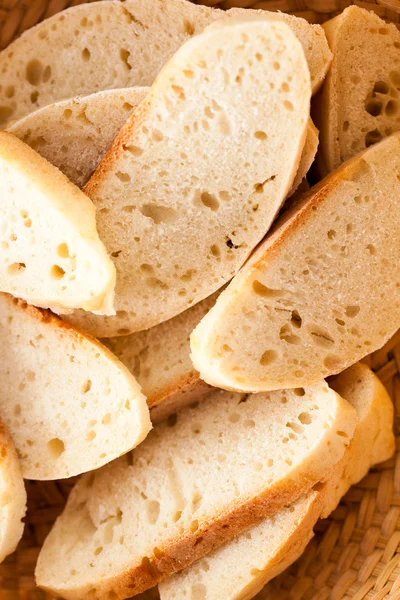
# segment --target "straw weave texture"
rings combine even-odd
[[[395,426],[397,454],[393,459],[375,469],[359,484],[353,487],[330,518],[318,523],[315,536],[302,557],[297,562],[274,581],[268,600],[400,600],[400,331],[385,347],[365,360],[374,370],[386,386],[394,402],[396,415]],[[54,482],[27,482],[28,500],[28,512],[24,537],[16,552],[0,565],[0,600],[53,600],[51,596],[35,588],[33,573],[40,546],[56,517],[61,511],[73,481]],[[233,6],[283,11],[295,14],[315,23],[320,23],[334,16],[351,3],[374,11],[382,18],[400,25],[400,0],[371,0],[350,2],[343,0],[223,0],[194,0],[198,3],[227,9]],[[40,21],[68,7],[96,0],[0,0],[0,48],[4,48],[17,36]]]

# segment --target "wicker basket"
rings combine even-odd
[[[315,537],[310,543],[301,559],[274,581],[269,600],[400,600],[400,330],[388,344],[365,360],[374,370],[386,386],[394,402],[396,415],[395,429],[398,454],[391,460],[375,469],[358,485],[351,489],[331,517],[318,523]],[[0,565],[0,600],[54,600],[51,596],[37,589],[34,582],[33,572],[40,547],[56,517],[61,511],[73,480],[54,482],[26,482],[28,494],[28,510],[24,537],[16,552]],[[349,2],[344,0],[193,0],[199,4],[228,8],[235,6],[285,11],[301,16],[311,22],[320,23],[330,18],[352,3],[373,10],[382,18],[400,25],[400,0],[375,0]],[[0,0],[0,48],[4,48],[17,36],[43,19],[71,6],[97,0]]]

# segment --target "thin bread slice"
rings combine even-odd
[[[302,197],[285,214],[239,274],[219,297],[216,304],[200,323],[191,336],[192,361],[206,383],[229,389],[257,391],[309,385],[325,377],[339,372],[384,344],[400,326],[400,238],[398,234],[400,227],[399,199],[400,195],[400,134],[394,134],[349,161]]]
[[[306,138],[310,96],[309,72],[301,45],[287,25],[279,21],[247,20],[242,23],[226,21],[217,28],[207,30],[186,42],[163,69],[145,100],[126,124],[85,188],[96,205],[98,228],[117,269],[116,317],[104,318],[78,312],[67,318],[97,337],[112,337],[146,329],[172,317],[216,291],[234,275],[266,232],[290,189],[297,170]]]
[[[218,292],[177,316],[148,330],[125,336],[104,339],[103,342],[131,372],[141,386],[151,412],[151,419],[153,423],[159,422],[177,410],[196,400],[200,399],[201,394],[206,394],[212,389],[201,380],[190,359],[190,333],[215,303]]]
[[[342,457],[354,431],[357,419],[356,411],[325,384],[303,391],[286,391],[248,396],[216,390],[198,405],[184,408],[175,418],[159,425],[133,453],[82,479],[73,490],[64,513],[57,521],[45,542],[38,560],[36,575],[38,585],[65,599],[88,597],[98,600],[108,595],[116,600],[140,593],[174,572],[187,566],[265,516],[273,514],[308,490],[332,469]]]
[[[315,104],[315,117],[321,132],[321,142],[318,161],[322,172],[329,172],[337,168],[340,164],[372,144],[400,129],[399,111],[400,69],[399,59],[400,33],[395,24],[385,22],[373,12],[351,5],[338,16],[323,25],[333,54],[333,60],[321,94]]]
[[[189,567],[162,582],[159,587],[161,600],[194,600],[199,596],[204,600],[249,600],[274,577],[280,573],[298,558],[313,535],[313,528],[318,518],[325,518],[337,505],[350,486],[364,477],[372,465],[392,457],[395,446],[393,431],[393,405],[383,385],[368,367],[359,363],[337,376],[329,383],[357,410],[358,420],[353,437],[343,457],[325,483],[303,496],[293,504],[240,535],[230,542]]]
[[[11,434],[21,461],[23,476],[28,479],[55,479],[69,477],[101,466],[128,451],[145,438],[151,426],[146,401],[135,379],[113,354],[98,342],[76,330],[48,311],[37,309],[5,294],[0,294],[0,413]]]
[[[1,215],[0,250],[0,290],[20,297],[33,304],[63,312],[76,308],[80,308],[104,314],[115,314],[113,303],[115,280],[115,268],[97,234],[94,206],[88,197],[75,186],[57,169],[28,146],[10,133],[0,132],[0,211]]]
[[[130,88],[103,91],[86,96],[61,101],[36,110],[13,124],[8,130],[33,148],[51,163],[57,167],[76,185],[82,188],[98,166],[122,126],[144,98],[149,88],[144,87]]]
[[[109,90],[92,94],[88,96],[64,100],[41,108],[13,123],[7,130],[26,143],[59,169],[74,183],[79,187],[83,187],[96,169],[122,127],[149,91],[148,87],[134,87],[121,89]],[[288,195],[292,195],[306,175],[315,157],[318,146],[318,130],[309,118],[306,139],[295,180]]]
[[[18,457],[9,434],[2,422],[0,422],[0,563],[15,550],[23,534],[24,526],[22,520],[25,515],[27,498]]]
[[[200,33],[209,24],[216,20],[248,15],[255,17],[267,15],[276,20],[286,22],[301,42],[310,68],[312,85],[315,90],[320,86],[329,67],[331,55],[322,27],[318,25],[310,25],[306,20],[282,13],[271,13],[266,11],[240,10],[225,11],[209,8],[184,0],[128,0],[124,2],[105,1],[74,7],[43,21],[27,31],[0,54],[0,69],[2,76],[0,87],[0,127],[37,109],[60,100],[79,95],[86,95],[102,90],[152,84],[161,68],[180,46],[194,34]]]

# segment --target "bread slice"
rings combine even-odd
[[[147,403],[151,411],[151,419],[153,423],[159,422],[177,410],[199,398],[203,394],[210,392],[211,388],[201,380],[190,359],[190,334],[194,328],[215,303],[218,292],[175,317],[148,330],[126,336],[104,339],[103,342],[132,373],[140,385],[147,399]]]
[[[9,434],[1,421],[0,424],[0,563],[4,560],[6,556],[14,552],[22,536],[24,527],[22,520],[25,515],[27,498],[18,457]]]
[[[324,518],[333,510],[351,485],[362,479],[373,465],[392,457],[395,447],[393,431],[393,406],[389,396],[381,382],[366,365],[360,363],[351,367],[329,383],[357,410],[358,420],[353,437],[343,457],[326,483],[304,495],[293,504],[240,535],[233,540],[183,571],[165,580],[159,585],[161,600],[194,600],[197,594],[204,600],[247,600],[253,597],[261,588],[298,558],[313,535],[313,528],[320,515]]]
[[[257,391],[309,385],[325,377],[339,372],[384,344],[398,329],[400,322],[400,239],[399,235],[400,161],[399,154],[400,134],[394,134],[348,162],[306,194],[286,213],[239,274],[219,297],[217,302],[191,335],[192,361],[206,383],[229,389]]]
[[[322,27],[318,25],[310,25],[306,20],[282,13],[248,10],[221,11],[194,4],[186,0],[128,0],[124,2],[105,1],[74,7],[43,21],[27,31],[0,54],[0,69],[2,76],[0,87],[0,126],[26,115],[37,108],[78,95],[85,95],[106,89],[129,87],[140,85],[151,85],[161,68],[180,46],[194,34],[200,33],[206,26],[216,20],[234,17],[267,15],[271,18],[286,22],[301,42],[311,71],[311,80],[314,90],[320,86],[329,67],[331,55]]]
[[[65,599],[81,598],[91,594],[94,600],[112,595],[115,600],[139,593],[176,571],[182,569],[253,524],[261,517],[273,514],[308,490],[332,469],[345,452],[356,425],[357,417],[355,410],[324,383],[312,389],[253,395],[243,395],[216,390],[199,404],[183,409],[175,418],[159,425],[133,453],[82,479],[73,490],[64,513],[57,521],[45,542],[38,561],[36,574],[38,585]]]
[[[95,218],[95,208],[87,196],[68,181],[64,175],[27,145],[11,134],[0,131],[0,210],[2,217],[2,225],[0,235],[0,290],[11,293],[39,306],[51,307],[61,312],[78,307],[107,314],[114,314],[113,297],[115,282],[115,268],[97,234]]]
[[[146,329],[172,317],[213,293],[235,274],[268,229],[290,188],[297,171],[306,136],[310,96],[309,72],[300,43],[284,22],[255,20],[225,24],[194,37],[181,47],[159,76],[146,99],[122,129],[115,142],[86,186],[85,191],[96,204],[98,229],[117,267],[116,306],[117,316],[109,319],[78,313],[68,318],[97,337],[112,337]]]
[[[29,114],[11,125],[8,130],[38,152],[51,163],[56,166],[76,185],[82,188],[98,166],[122,126],[144,98],[149,88],[143,87],[109,90],[92,94],[85,97],[77,97],[48,105]]]
[[[355,6],[349,6],[338,16],[323,25],[334,57],[320,97],[316,103],[315,117],[321,132],[321,143],[319,155],[320,166],[326,173],[336,169],[341,163],[372,144],[400,129],[399,111],[400,69],[399,49],[400,45],[400,33],[395,24],[388,23],[379,18],[375,13]]]
[[[28,479],[55,479],[69,477],[101,466],[126,452],[143,440],[151,426],[146,402],[135,379],[110,351],[95,340],[69,326],[48,311],[37,309],[5,294],[0,294],[0,413],[11,434],[21,461],[23,476]]]

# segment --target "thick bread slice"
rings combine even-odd
[[[398,234],[400,227],[400,134],[395,134],[348,162],[306,194],[286,213],[239,274],[219,297],[216,304],[198,326],[191,336],[192,360],[205,382],[224,388],[254,391],[309,385],[329,375],[337,373],[383,345],[400,326],[400,238]]]
[[[29,145],[64,173],[72,182],[82,188],[96,169],[121,128],[150,90],[146,87],[133,87],[95,93],[85,97],[78,97],[48,105],[33,112],[12,124],[8,130]],[[306,139],[299,165],[289,196],[293,194],[306,175],[315,157],[318,146],[318,130],[309,118]]]
[[[329,67],[331,55],[322,27],[318,25],[310,25],[306,20],[282,13],[273,13],[265,11],[236,10],[226,11],[204,7],[185,0],[128,0],[124,3],[106,1],[74,7],[43,21],[27,31],[0,54],[0,126],[5,126],[7,122],[28,114],[37,108],[77,95],[85,95],[106,89],[129,87],[140,85],[151,85],[160,69],[181,45],[194,34],[200,33],[206,26],[216,20],[234,17],[267,15],[273,19],[286,22],[301,42],[310,68],[313,89],[317,89],[321,84]]]
[[[319,162],[322,170],[329,172],[338,167],[341,163],[372,144],[400,129],[399,111],[400,69],[400,33],[395,24],[388,23],[379,18],[375,13],[352,5],[345,9],[340,15],[323,25],[326,34],[334,56],[332,64],[321,94],[315,105],[315,117],[321,132],[321,142],[319,154]]]
[[[184,408],[174,420],[160,424],[133,453],[82,479],[73,490],[65,510],[54,526],[41,551],[36,571],[37,583],[60,597],[99,600],[108,595],[117,600],[143,591],[174,572],[187,566],[265,516],[271,515],[307,491],[333,468],[343,455],[353,433],[357,420],[356,411],[325,384],[305,391],[283,391],[248,396],[216,390],[198,405]]]
[[[101,466],[126,452],[143,440],[151,426],[146,402],[135,379],[113,354],[98,342],[66,324],[50,312],[37,309],[5,294],[0,294],[0,413],[11,434],[21,461],[23,476],[29,479],[55,479],[69,477]]]
[[[6,556],[14,552],[22,536],[24,527],[22,520],[25,515],[27,498],[18,457],[10,436],[2,422],[0,422],[0,562],[2,562]]]
[[[11,125],[8,130],[29,145],[60,170],[74,183],[79,187],[83,187],[98,166],[119,131],[136,108],[144,98],[149,88],[142,87],[111,90],[96,93],[86,97],[77,97],[46,106],[33,112]]]
[[[148,330],[125,336],[104,339],[103,342],[118,358],[125,365],[138,381],[147,399],[147,403],[151,411],[151,419],[153,423],[161,421],[172,413],[195,400],[199,400],[201,393],[206,394],[212,389],[201,380],[190,359],[190,335],[194,328],[215,303],[218,292],[175,317]]]
[[[325,518],[333,510],[351,485],[362,479],[373,465],[392,457],[395,447],[393,431],[393,406],[389,396],[381,382],[367,366],[358,363],[333,379],[334,388],[357,410],[358,422],[352,439],[344,455],[324,485],[303,496],[293,504],[240,535],[229,543],[213,552],[183,571],[162,582],[159,587],[161,600],[195,600],[200,597],[204,600],[247,600],[253,597],[267,582],[280,573],[300,556],[313,534],[313,527],[319,517]]]
[[[115,268],[97,234],[95,218],[95,209],[89,198],[75,186],[58,170],[27,145],[11,134],[0,131],[0,212],[1,216],[0,241],[0,290],[21,297],[35,305],[52,308],[61,312],[78,307],[107,314],[115,314],[113,307],[113,298],[115,282]]]
[[[310,96],[309,72],[300,43],[284,22],[260,20],[226,23],[190,39],[182,46],[162,71],[148,95],[122,129],[115,142],[86,186],[85,191],[96,204],[98,229],[117,267],[116,317],[104,318],[78,313],[67,318],[99,337],[112,337],[146,329],[172,317],[216,291],[235,274],[268,229],[293,183],[306,138]]]

